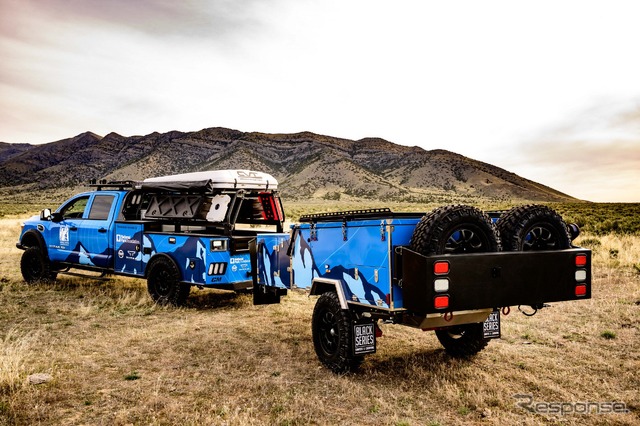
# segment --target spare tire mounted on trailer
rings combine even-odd
[[[500,239],[490,218],[482,211],[474,207],[463,205],[453,205],[439,208],[424,216],[416,226],[410,242],[410,249],[425,256],[437,254],[463,254],[501,251]],[[456,357],[467,357],[475,354],[482,350],[488,343],[483,336],[483,323],[470,323],[436,330],[436,336],[449,354]]]

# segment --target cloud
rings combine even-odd
[[[636,202],[640,201],[640,112],[637,101],[601,101],[577,113],[565,122],[533,137],[518,145],[512,151],[513,155],[508,161],[508,168],[526,177],[548,185],[574,196],[592,201],[615,201]]]
[[[252,28],[265,26],[259,15],[261,9],[259,0],[217,0],[204,2],[189,0],[182,1],[164,0],[49,0],[45,1],[27,0],[3,0],[2,28],[1,33],[6,36],[13,36],[23,39],[46,39],[48,34],[32,30],[37,26],[48,23],[52,24],[49,29],[53,31],[56,27],[62,31],[71,25],[106,26],[119,27],[141,32],[156,37],[184,36],[231,37],[235,34],[244,32]],[[271,5],[276,7],[277,3]]]

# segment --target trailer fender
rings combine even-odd
[[[349,310],[347,300],[345,296],[343,288],[339,280],[324,278],[318,278],[313,279],[310,292],[310,295],[320,295],[327,292],[334,292],[337,294],[340,304],[342,310]]]

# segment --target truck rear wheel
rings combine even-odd
[[[157,258],[150,264],[147,276],[147,285],[149,294],[156,303],[162,305],[169,305],[180,306],[184,304],[190,292],[190,286],[180,282],[180,275],[179,270],[174,261],[166,257],[162,256]]]
[[[351,316],[348,310],[342,309],[336,292],[326,292],[321,295],[315,306],[312,319],[312,332],[315,351],[321,363],[336,373],[344,373],[357,370],[363,360],[363,356],[354,356],[351,351],[352,329]]]
[[[501,247],[499,238],[491,219],[482,211],[474,207],[462,205],[440,207],[424,216],[417,225],[411,238],[410,249],[425,256],[437,254],[457,254],[491,252],[500,251]],[[460,357],[466,357],[474,355],[486,347],[488,341],[484,339],[482,323],[471,323],[436,330],[436,336],[445,349],[451,356]]]
[[[51,271],[51,264],[48,258],[39,247],[30,247],[26,249],[21,258],[20,266],[22,275],[24,279],[29,285],[37,282],[46,282],[55,280],[57,273]]]
[[[567,249],[571,247],[571,240],[565,222],[557,212],[547,206],[539,205],[526,205],[511,209],[498,220],[497,227],[500,234],[505,251],[524,251],[557,250]]]

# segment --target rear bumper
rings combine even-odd
[[[399,262],[401,266],[400,277],[402,281],[404,308],[416,313],[425,314],[499,308],[499,307],[523,305],[528,306],[539,306],[545,303],[572,300],[587,299],[591,297],[591,250],[580,248],[555,251],[523,252],[504,252],[472,254],[423,256],[402,247]],[[436,262],[447,262],[448,266],[446,273],[436,273],[434,266]],[[586,264],[578,266],[577,255],[582,260],[586,259]],[[448,302],[443,307],[443,298]]]

